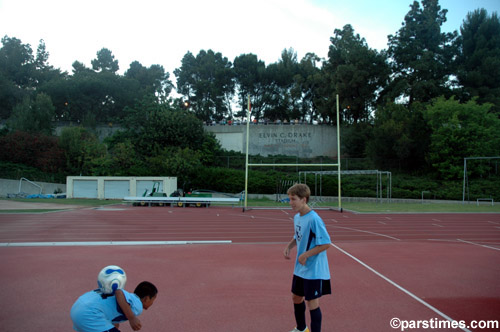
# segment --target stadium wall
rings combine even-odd
[[[249,154],[265,156],[272,155],[280,155],[295,156],[301,158],[310,158],[322,156],[336,158],[337,156],[337,137],[336,126],[324,125],[296,124],[252,124],[250,127]],[[204,127],[206,131],[214,133],[223,148],[230,151],[246,153],[246,125],[212,125]],[[100,140],[112,135],[117,131],[123,129],[119,126],[108,124],[96,126],[95,131]],[[72,125],[69,123],[59,123],[55,130],[56,135],[60,135],[63,127]]]
[[[250,127],[249,154],[265,156],[272,155],[281,155],[296,156],[300,158],[310,158],[322,156],[332,157],[333,158],[337,157],[337,136],[336,127],[332,126],[322,125],[290,124],[274,125],[251,124]],[[224,149],[246,153],[246,125],[215,125],[213,126],[206,126],[205,130],[214,134]]]

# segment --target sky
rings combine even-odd
[[[249,1],[233,0],[133,0],[0,0],[0,37],[8,36],[18,38],[25,44],[30,44],[35,55],[40,38],[44,40],[49,54],[49,64],[64,71],[72,72],[72,63],[77,60],[89,67],[101,48],[108,48],[119,62],[119,73],[124,73],[135,60],[147,67],[156,64],[162,65],[175,83],[173,70],[180,67],[183,56],[189,51],[196,56],[200,50],[212,49],[232,61],[241,54],[254,53],[267,64],[279,61],[283,49],[294,48],[299,60],[308,52],[312,52],[323,58],[327,57],[330,41],[335,29],[342,29],[345,24],[351,24],[356,32],[365,39],[369,47],[379,50],[387,49],[387,36],[398,32],[413,0],[253,0]],[[448,9],[447,21],[441,28],[447,32],[459,29],[467,13],[479,8],[486,8],[489,14],[495,11],[500,15],[500,0],[439,0],[441,8]]]

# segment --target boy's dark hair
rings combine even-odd
[[[144,282],[139,283],[135,289],[134,292],[140,299],[142,299],[147,296],[151,298],[153,298],[158,292],[157,288],[150,282],[146,281],[142,281]]]
[[[310,189],[306,184],[302,184],[298,183],[289,188],[287,192],[288,195],[294,195],[302,199],[302,198],[306,198],[306,203],[310,201],[309,200],[311,193]]]

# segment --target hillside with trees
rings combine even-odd
[[[75,60],[71,74],[49,65],[50,55],[42,39],[36,50],[13,36],[3,36],[0,51],[0,148],[1,177],[19,178],[21,174],[62,182],[66,175],[165,175],[180,177],[179,185],[237,192],[242,190],[241,164],[231,167],[227,159],[242,157],[237,153],[223,150],[213,136],[203,131],[203,124],[233,120],[245,120],[248,94],[252,99],[252,116],[258,121],[296,121],[341,126],[342,159],[363,160],[359,168],[389,170],[401,175],[400,189],[412,182],[413,189],[399,190],[399,195],[412,197],[429,188],[456,187],[462,182],[464,158],[500,156],[500,21],[497,14],[481,9],[468,13],[459,30],[446,34],[441,28],[446,19],[447,10],[440,7],[438,0],[412,1],[399,30],[388,36],[387,50],[375,50],[348,24],[333,31],[326,60],[310,52],[299,60],[293,48],[283,50],[278,62],[266,64],[254,52],[229,59],[215,50],[200,50],[198,54],[186,53],[172,76],[160,65],[143,66],[137,59],[120,75],[120,64],[110,49],[102,48],[88,66]],[[481,184],[476,192],[500,199],[498,160],[476,161],[469,176]],[[103,142],[98,140],[94,131],[96,124],[119,125],[125,129]],[[462,188],[455,188],[449,192],[443,189],[436,197],[456,199]],[[254,192],[271,191],[275,189],[265,187],[266,175],[253,171],[264,187],[254,188]],[[59,123],[69,124],[59,137],[54,136],[54,126]],[[335,97],[340,94],[340,123],[336,123]],[[419,185],[408,177],[422,177],[432,181]]]

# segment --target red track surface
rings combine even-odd
[[[140,280],[149,280],[157,285],[160,291],[157,303],[141,316],[144,331],[266,331],[273,332],[288,331],[294,326],[293,313],[289,291],[294,262],[283,259],[282,250],[293,234],[291,210],[264,211],[253,210],[243,213],[238,208],[154,208],[117,206],[103,209],[87,209],[41,214],[0,214],[0,257],[2,264],[0,279],[2,331],[71,331],[69,311],[74,300],[82,293],[95,287],[97,273],[105,265],[116,264],[124,268],[128,275],[127,289],[131,290]],[[401,331],[390,327],[389,322],[394,317],[404,320],[445,320],[441,314],[457,320],[500,320],[500,214],[357,214],[320,211],[335,244],[328,252],[332,276],[333,295],[322,298],[323,331]],[[14,247],[6,244],[41,242],[49,243],[95,241],[201,241],[231,240],[233,244],[213,245],[55,246],[31,247]],[[435,331],[462,331],[458,329],[431,329]],[[127,324],[122,324],[122,331],[132,331]],[[421,328],[406,331],[426,331]],[[468,329],[482,332],[488,329]]]

